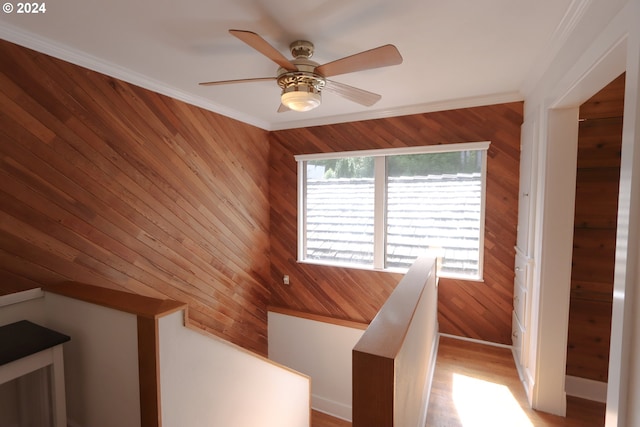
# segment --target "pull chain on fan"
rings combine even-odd
[[[326,77],[388,66],[401,64],[403,59],[396,47],[392,45],[385,45],[321,65],[310,59],[314,52],[314,46],[310,41],[299,40],[291,43],[290,50],[294,59],[290,61],[260,36],[254,32],[241,30],[229,30],[230,33],[279,65],[276,77],[271,77],[205,82],[199,84],[204,86],[261,81],[276,81],[281,90],[281,105],[277,112],[292,110],[297,111],[309,111],[320,106],[322,91],[334,93],[347,99],[365,106],[371,106],[381,99],[380,95],[327,79]]]

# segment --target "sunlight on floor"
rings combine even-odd
[[[463,427],[533,427],[532,423],[522,409],[513,395],[506,386],[459,374],[453,374],[453,399]]]

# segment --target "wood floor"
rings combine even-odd
[[[321,412],[313,410],[312,413],[312,427],[349,427],[352,425],[351,422],[346,421],[336,418],[330,416]]]
[[[426,427],[556,427],[604,427],[605,405],[574,398],[568,398],[566,418],[539,412],[529,408],[523,387],[519,380],[510,349],[495,347],[445,337],[441,337],[430,400]],[[348,427],[350,423],[313,411],[312,427]]]
[[[529,408],[523,386],[518,377],[511,351],[508,349],[469,342],[441,336],[428,413],[426,427],[469,427],[474,426],[545,427],[604,427],[605,405],[574,398],[568,398],[566,418],[543,413]]]

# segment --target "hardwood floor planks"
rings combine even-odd
[[[524,389],[519,379],[510,349],[445,337],[441,337],[440,340],[432,389],[431,390],[426,427],[457,427],[486,426],[533,427],[604,427],[605,405],[568,396],[567,409],[567,417],[561,417],[533,410],[528,405]],[[477,396],[469,401],[462,399],[454,391],[456,385],[454,381],[455,375],[471,379],[467,386],[476,381],[487,386],[486,391],[499,390],[497,397],[489,396],[496,401],[497,409],[485,419],[482,409],[476,404],[483,396]],[[349,427],[351,423],[331,417],[317,411],[312,411],[312,427]]]
[[[540,412],[529,408],[524,389],[519,379],[510,349],[459,340],[441,336],[429,406],[426,427],[464,427],[470,424],[466,417],[474,417],[470,425],[479,426],[507,425],[511,427],[604,427],[604,404],[568,397],[566,418]],[[500,392],[491,398],[495,400],[497,408],[493,414],[485,414],[482,408],[478,408],[478,401],[484,396],[478,395],[474,399],[466,400],[460,397],[465,395],[457,392],[455,382],[457,378],[469,379],[463,385],[470,387],[475,383],[479,383],[479,390],[488,393],[494,390]],[[510,419],[505,417],[511,407],[513,415]]]
[[[311,427],[350,427],[353,423],[336,418],[319,411],[312,410],[312,414]]]

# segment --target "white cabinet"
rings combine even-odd
[[[515,360],[519,375],[529,395],[533,383],[530,369],[529,359],[531,336],[531,322],[530,307],[532,260],[524,255],[517,247],[516,249],[514,289],[512,324],[512,340],[514,359]]]
[[[520,162],[519,183],[518,219],[517,232],[517,241],[516,245],[523,253],[528,255],[532,254],[534,244],[533,240],[534,232],[534,216],[536,183],[533,176],[535,169],[537,165],[535,151],[535,142],[538,136],[538,120],[524,122],[521,131]]]
[[[514,305],[513,312],[513,342],[514,352],[518,354],[526,354],[526,350],[524,347],[523,336],[527,332],[529,320],[528,311],[528,287],[529,264],[528,260],[520,250],[516,247],[514,291],[514,296],[513,301]],[[526,365],[525,360],[520,356],[516,361],[523,365]],[[514,335],[519,331],[517,339]]]
[[[524,328],[517,317],[514,310],[512,317],[512,336],[513,350],[514,358],[519,366],[519,373],[522,366],[521,362],[523,355],[522,349],[523,339],[525,331]]]
[[[538,166],[537,159],[537,152],[539,133],[539,125],[538,116],[534,113],[522,124],[521,140],[518,215],[518,224],[514,270],[514,283],[512,329],[512,338],[514,359],[521,379],[527,392],[530,404],[532,400],[532,391],[534,383],[535,357],[535,335],[537,328],[532,322],[532,302],[537,299],[533,287],[533,268],[534,262],[532,256],[534,252],[535,242],[536,193],[538,184],[535,178],[535,172]]]

